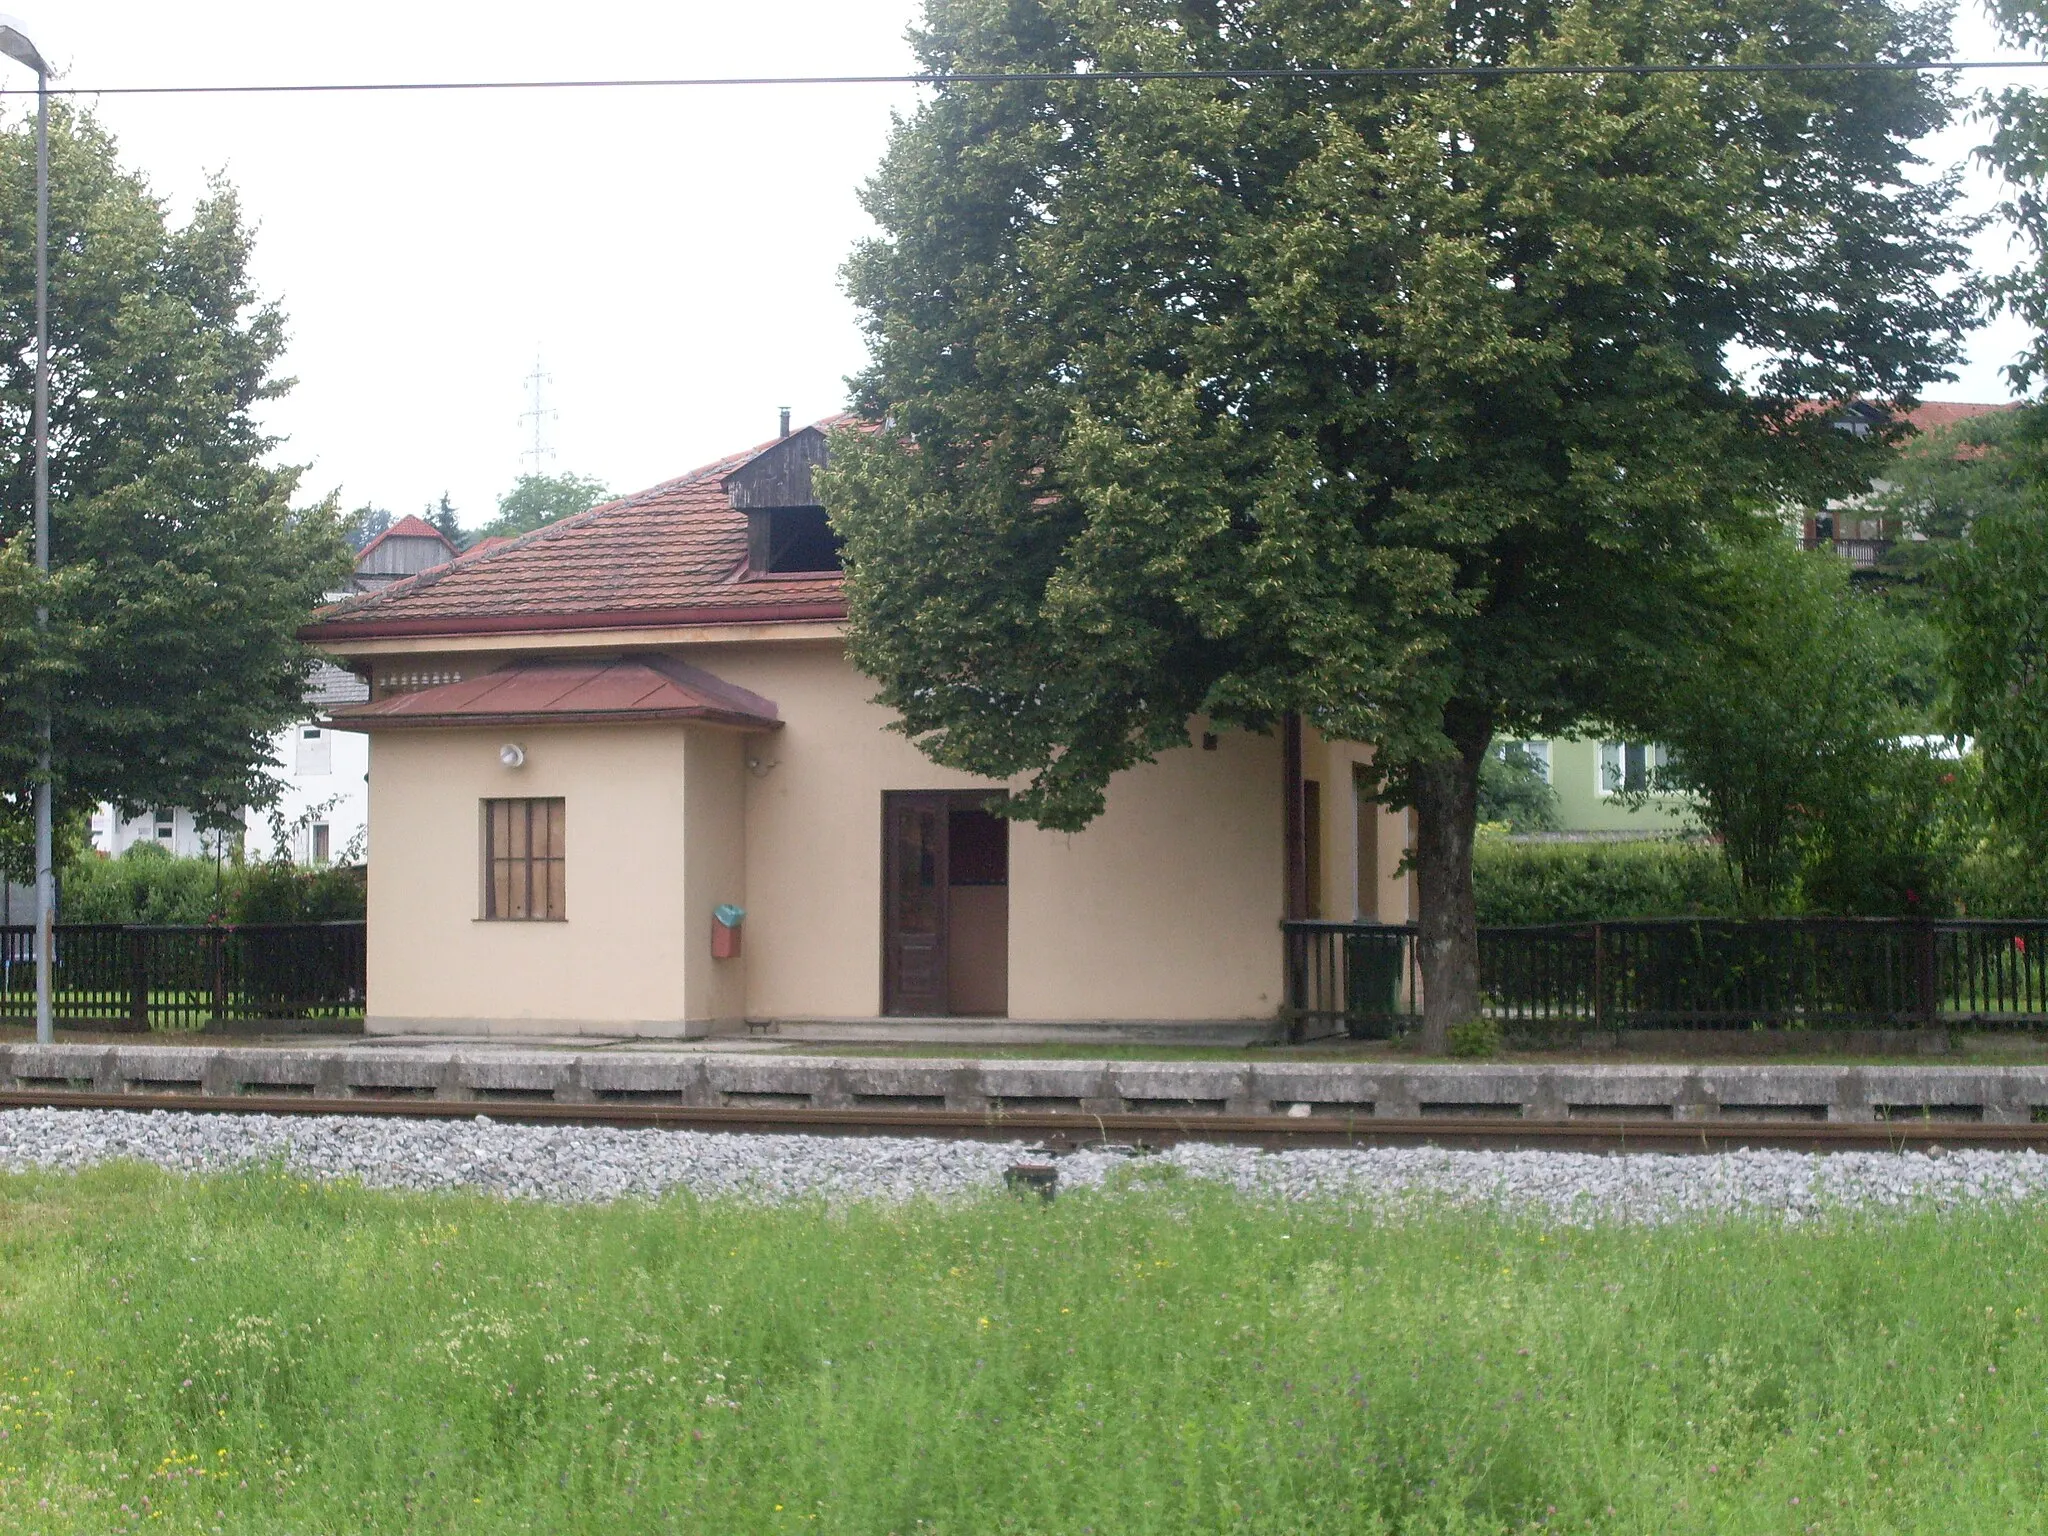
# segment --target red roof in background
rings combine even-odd
[[[780,724],[777,704],[695,667],[663,657],[639,657],[593,662],[542,661],[517,664],[480,676],[331,711],[331,723],[343,729],[370,730],[405,727],[682,721],[772,730]]]
[[[747,519],[729,504],[721,479],[776,442],[769,441],[647,490],[603,504],[495,547],[480,547],[454,561],[323,608],[300,635],[316,644],[370,637],[654,627],[700,623],[784,622],[845,616],[839,572],[749,579],[745,572]],[[847,419],[834,416],[813,425],[828,429]]]
[[[1925,401],[1905,414],[1905,420],[1919,432],[1938,431],[1969,419],[2011,410],[2017,408],[2014,402],[1988,403]]]
[[[408,514],[369,541],[356,556],[358,562],[386,540],[396,538],[428,538],[440,543],[452,555],[456,553],[453,545],[439,529],[415,515]]]

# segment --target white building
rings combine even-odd
[[[214,857],[222,847],[232,846],[235,834],[201,831],[191,811],[178,807],[149,808],[135,815],[120,815],[111,804],[101,803],[90,817],[90,840],[94,849],[105,856],[118,857],[136,843],[151,842],[178,857]]]
[[[338,732],[313,723],[334,706],[368,701],[369,687],[351,672],[324,662],[315,673],[307,698],[312,718],[287,729],[272,741],[273,753],[280,765],[272,774],[281,789],[273,810],[245,812],[244,850],[250,859],[284,855],[297,864],[360,863],[367,859],[367,805],[368,737],[360,732]],[[280,849],[275,831],[280,825],[286,833],[286,845]]]

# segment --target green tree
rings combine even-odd
[[[2048,95],[2022,86],[1981,94],[1979,109],[1993,124],[1992,138],[1976,154],[2005,180],[2007,196],[1999,209],[2028,253],[2028,259],[1996,281],[1994,291],[2001,308],[2025,321],[2034,333],[2028,346],[2006,371],[2017,387],[2026,388],[2048,378]],[[2048,52],[2048,4],[2041,0],[1988,0],[1987,8],[2006,45]]]
[[[1915,180],[1910,144],[1950,114],[1942,82],[1907,73],[1103,81],[1101,69],[1814,61],[1939,55],[1944,18],[1871,0],[1638,0],[1478,5],[1469,0],[1258,0],[1226,7],[1199,0],[930,0],[917,49],[933,71],[1044,71],[1060,79],[944,88],[899,127],[865,200],[881,231],[847,267],[872,350],[856,404],[891,432],[838,434],[824,495],[846,540],[851,653],[928,756],[981,774],[1031,776],[1012,813],[1072,829],[1098,813],[1111,775],[1184,742],[1191,715],[1264,730],[1296,711],[1332,736],[1372,742],[1390,799],[1415,806],[1428,1046],[1478,1004],[1470,861],[1479,769],[1493,735],[1552,736],[1611,710],[1634,661],[1685,630],[1714,529],[1780,497],[1814,502],[1867,482],[1885,445],[1836,432],[1807,399],[1911,396],[1955,356],[1973,301],[1938,284],[1962,260],[1952,175]]]
[[[443,535],[458,552],[467,547],[472,539],[463,530],[449,494],[445,490],[437,503],[429,503],[423,510],[422,518]]]
[[[341,531],[349,546],[358,553],[371,542],[389,529],[393,521],[391,513],[385,509],[366,504],[351,512],[343,519]]]
[[[523,475],[512,489],[498,500],[498,516],[478,531],[477,538],[500,536],[515,537],[588,510],[607,498],[610,492],[600,480],[575,474],[549,475]]]
[[[0,786],[0,816],[25,816],[33,778],[38,714],[50,708],[60,815],[105,798],[126,807],[182,804],[223,825],[271,794],[269,739],[299,714],[313,657],[293,636],[324,592],[344,581],[349,565],[332,503],[294,510],[297,471],[265,465],[272,442],[256,428],[254,409],[287,387],[273,372],[285,341],[282,314],[255,294],[248,273],[251,236],[231,188],[218,181],[178,226],[139,176],[120,167],[114,142],[90,115],[53,106],[51,129],[51,498],[55,577],[42,583],[32,567],[33,125],[0,126]],[[38,603],[51,613],[47,637],[33,627]]]
[[[1873,597],[1854,591],[1845,562],[1828,553],[1804,553],[1787,538],[1773,537],[1730,550],[1720,572],[1711,620],[1649,668],[1640,695],[1644,705],[1626,724],[1665,743],[1673,759],[1655,775],[1654,792],[1687,794],[1702,825],[1719,839],[1748,911],[1781,911],[1795,901],[1808,848],[1826,844],[1836,874],[1829,887],[1838,895],[1854,883],[1842,876],[1850,865],[1871,869],[1873,796],[1892,771],[1890,743],[1901,722],[1891,680],[1898,661],[1897,637]]]
[[[1514,833],[1556,831],[1559,824],[1558,799],[1536,759],[1521,745],[1510,743],[1489,752],[1480,767],[1477,789],[1477,820],[1482,823],[1503,823]]]
[[[2034,869],[2048,867],[2048,663],[2048,500],[2037,490],[2034,504],[1996,508],[1974,518],[1967,539],[1953,546],[1941,570],[1946,595],[1935,614],[1946,640],[1952,728],[1975,739],[1981,770],[1978,777],[1989,810],[2022,847]]]

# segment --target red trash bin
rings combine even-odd
[[[744,909],[730,904],[722,904],[714,909],[711,939],[711,954],[713,959],[729,959],[741,957],[742,949],[742,925],[745,914]]]

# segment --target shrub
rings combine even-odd
[[[1844,561],[1775,540],[1726,551],[1719,577],[1718,612],[1690,645],[1662,654],[1642,686],[1644,728],[1673,752],[1651,789],[1690,794],[1699,822],[1719,839],[1740,879],[1745,910],[1763,915],[1796,906],[1801,865],[1816,822],[1838,807],[1853,838],[1872,782],[1886,773],[1887,742],[1902,727],[1889,684],[1901,650],[1898,633],[1879,604],[1853,587]],[[1852,880],[1867,848],[1849,848],[1843,875]]]
[[[1448,1034],[1448,1049],[1451,1056],[1459,1058],[1488,1058],[1498,1055],[1504,1046],[1501,1026],[1494,1019],[1479,1016],[1451,1025]]]
[[[1658,916],[1731,915],[1738,911],[1735,886],[1718,848],[1700,841],[1674,839],[1579,843],[1518,843],[1487,836],[1475,842],[1473,866],[1478,919],[1482,925],[1576,922]]]
[[[238,924],[363,919],[366,905],[362,872],[345,868],[303,868],[282,863],[220,864],[205,858],[177,858],[152,843],[136,843],[118,859],[82,858],[65,867],[60,880],[59,917],[64,923],[200,924],[219,917]]]
[[[225,883],[239,872],[232,866],[219,866],[211,859],[175,857],[153,843],[139,842],[115,860],[88,855],[67,865],[61,873],[58,912],[64,923],[122,923],[189,924],[203,923],[214,914]]]
[[[1956,787],[1959,765],[1920,746],[1894,746],[1872,757],[1853,792],[1837,794],[1809,820],[1799,879],[1800,904],[1806,911],[1836,915],[1895,916],[1945,916],[1955,911],[1957,854],[1952,824],[1968,811]]]
[[[228,920],[239,923],[273,923],[364,919],[366,909],[366,887],[359,871],[351,868],[304,868],[284,863],[268,862],[246,866],[226,902]]]

